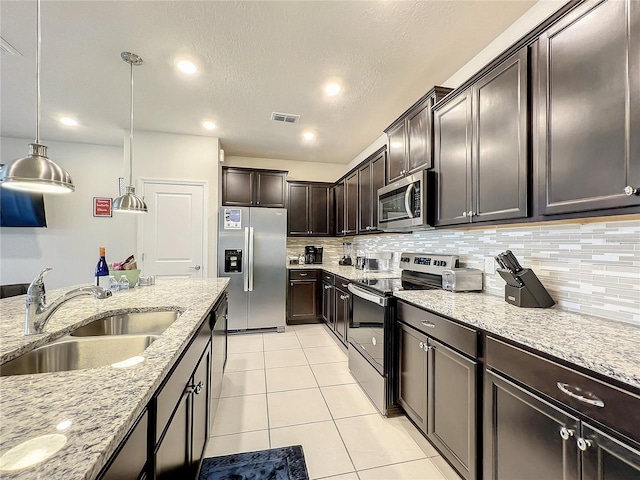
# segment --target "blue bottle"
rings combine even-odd
[[[99,251],[100,253],[100,257],[95,270],[95,285],[100,286],[104,288],[110,288],[109,275],[109,271],[107,263],[105,257],[105,247],[100,247]]]

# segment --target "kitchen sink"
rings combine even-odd
[[[139,355],[158,338],[158,335],[127,335],[121,336],[86,338],[78,338],[66,337],[28,352],[0,366],[0,376],[18,375],[55,372],[93,368],[101,366],[115,364]]]
[[[71,336],[78,337],[112,335],[147,334],[160,334],[170,326],[179,316],[180,312],[172,310],[165,310],[163,311],[133,312],[129,313],[114,315],[98,319],[71,332]]]

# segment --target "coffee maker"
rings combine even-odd
[[[323,253],[323,246],[314,246],[308,245],[310,246],[305,246],[305,264],[321,264],[323,260],[322,261]]]

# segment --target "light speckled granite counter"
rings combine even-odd
[[[287,269],[319,269],[324,270],[352,281],[357,281],[363,279],[364,277],[371,278],[400,278],[399,274],[392,271],[382,272],[374,272],[357,269],[353,266],[343,266],[335,264],[305,264],[303,265],[287,265]]]
[[[159,280],[155,286],[141,287],[118,293],[109,299],[97,300],[89,296],[78,297],[65,304],[51,317],[44,334],[25,337],[23,333],[25,305],[25,296],[0,300],[0,364],[6,361],[62,335],[109,312],[139,311],[165,309],[181,310],[182,314],[143,354],[145,361],[130,368],[115,368],[108,366],[91,369],[46,374],[0,377],[0,455],[24,441],[46,434],[64,434],[68,441],[60,451],[46,461],[21,471],[0,473],[2,479],[91,479],[97,475],[142,411],[202,321],[205,315],[224,291],[228,283],[226,278],[199,280]],[[56,428],[64,419],[72,422],[67,429],[58,432]],[[53,290],[47,293],[49,301],[55,299],[63,290]]]
[[[521,308],[508,304],[503,298],[483,293],[456,293],[440,290],[422,291],[398,291],[393,293],[397,298],[457,320],[463,323],[506,338],[640,389],[640,326],[566,312],[556,308],[538,309]]]

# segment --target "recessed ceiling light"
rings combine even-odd
[[[303,133],[303,137],[305,140],[309,140],[309,141],[314,139],[315,138],[315,134],[312,132],[308,131]]]
[[[73,126],[77,126],[78,122],[74,118],[68,117],[61,117],[59,120],[63,125],[73,127]]]
[[[205,129],[209,130],[213,130],[216,128],[216,124],[214,122],[208,121],[203,121],[202,124]]]
[[[181,60],[177,62],[177,68],[184,73],[190,75],[196,73],[197,69],[196,65],[193,63],[187,60]]]
[[[326,94],[330,96],[334,96],[338,94],[341,90],[341,86],[338,83],[332,82],[325,85],[324,90]]]

